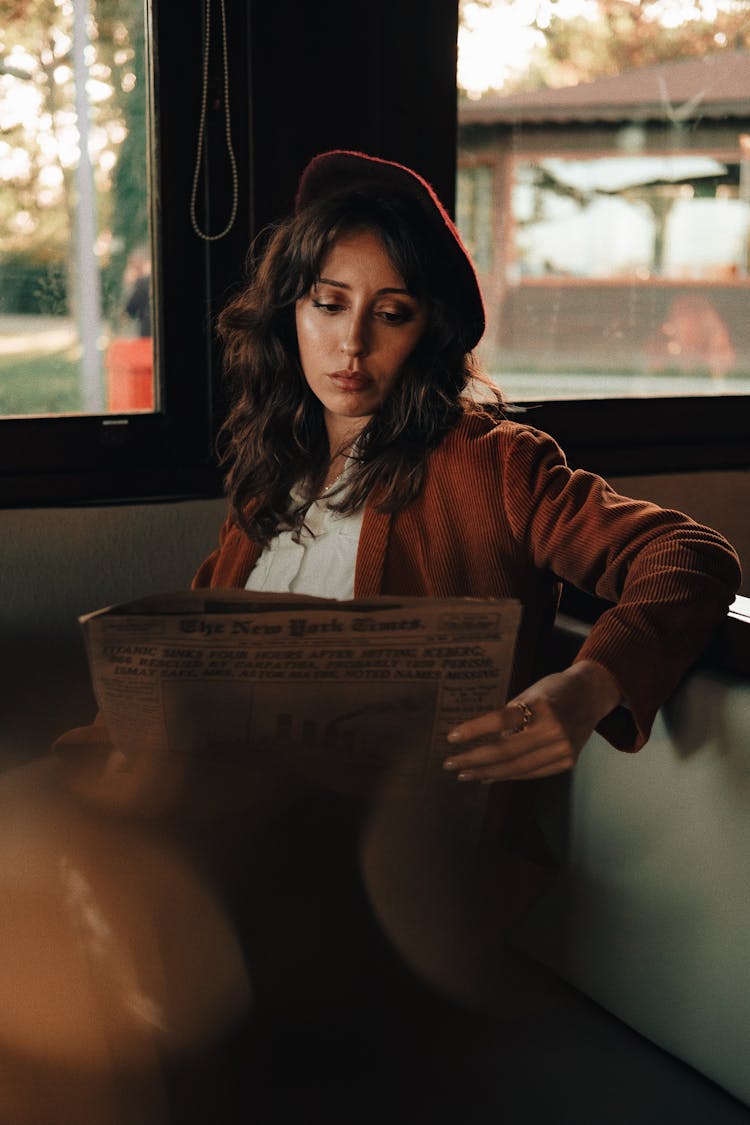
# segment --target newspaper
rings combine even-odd
[[[115,748],[124,754],[153,752],[192,756],[206,754],[232,759],[260,748],[342,777],[367,774],[387,766],[413,777],[423,776],[447,754],[446,734],[456,723],[498,707],[505,701],[521,609],[515,600],[398,598],[340,601],[303,596],[228,590],[197,590],[155,596],[114,606],[82,617],[94,691]]]
[[[505,910],[496,861],[482,850],[488,786],[461,784],[441,766],[449,748],[445,737],[454,724],[502,705],[508,687],[521,608],[514,600],[391,598],[339,601],[298,596],[222,590],[179,593],[118,605],[83,618],[94,688],[112,743],[114,764],[95,783],[116,796],[116,807],[167,811],[167,827],[178,824],[178,837],[198,859],[202,878],[212,871],[219,887],[238,885],[251,918],[278,917],[280,894],[295,918],[316,919],[313,929],[323,943],[338,941],[340,904],[351,893],[351,871],[357,870],[376,922],[406,964],[433,986],[463,1002],[484,1003],[497,947],[497,913]],[[300,933],[299,943],[282,940],[280,956],[300,965],[309,959],[306,922],[289,930]]]

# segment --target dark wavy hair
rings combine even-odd
[[[464,341],[464,330],[451,299],[453,280],[420,205],[409,198],[379,196],[363,188],[314,202],[264,233],[251,253],[248,284],[219,315],[218,329],[231,396],[230,410],[219,436],[219,449],[234,518],[252,539],[264,546],[280,529],[301,530],[308,506],[321,495],[327,468],[336,450],[329,450],[322,406],[309,389],[300,364],[295,323],[295,305],[318,280],[324,258],[339,238],[365,229],[378,235],[410,292],[427,302],[428,325],[386,400],[359,436],[345,486],[335,490],[331,507],[342,512],[354,511],[369,497],[380,511],[398,511],[416,497],[424,478],[427,455],[453,427],[472,401],[466,390],[476,380],[485,386],[484,404],[473,407],[499,416],[502,406],[501,394],[476,368]],[[293,503],[290,493],[293,487],[302,499]]]

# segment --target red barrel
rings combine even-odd
[[[107,388],[107,408],[109,413],[122,413],[154,410],[153,349],[152,337],[115,338],[108,347],[105,357],[105,364]]]

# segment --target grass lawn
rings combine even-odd
[[[73,347],[59,351],[40,353],[33,355],[0,355],[0,415],[53,415],[81,412],[80,373],[80,362],[77,348]]]

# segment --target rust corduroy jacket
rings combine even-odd
[[[647,739],[655,715],[723,618],[740,582],[737,556],[725,539],[682,514],[616,494],[601,477],[568,467],[563,454],[551,436],[509,420],[495,426],[479,416],[467,415],[429,457],[426,484],[415,501],[394,515],[366,507],[356,561],[354,596],[511,597],[521,600],[524,610],[513,678],[514,691],[530,681],[544,665],[544,647],[556,613],[560,578],[615,604],[594,625],[577,658],[596,660],[614,675],[628,704],[605,719],[599,730],[618,748],[637,751]],[[261,550],[228,518],[217,549],[200,567],[193,586],[244,587]]]

